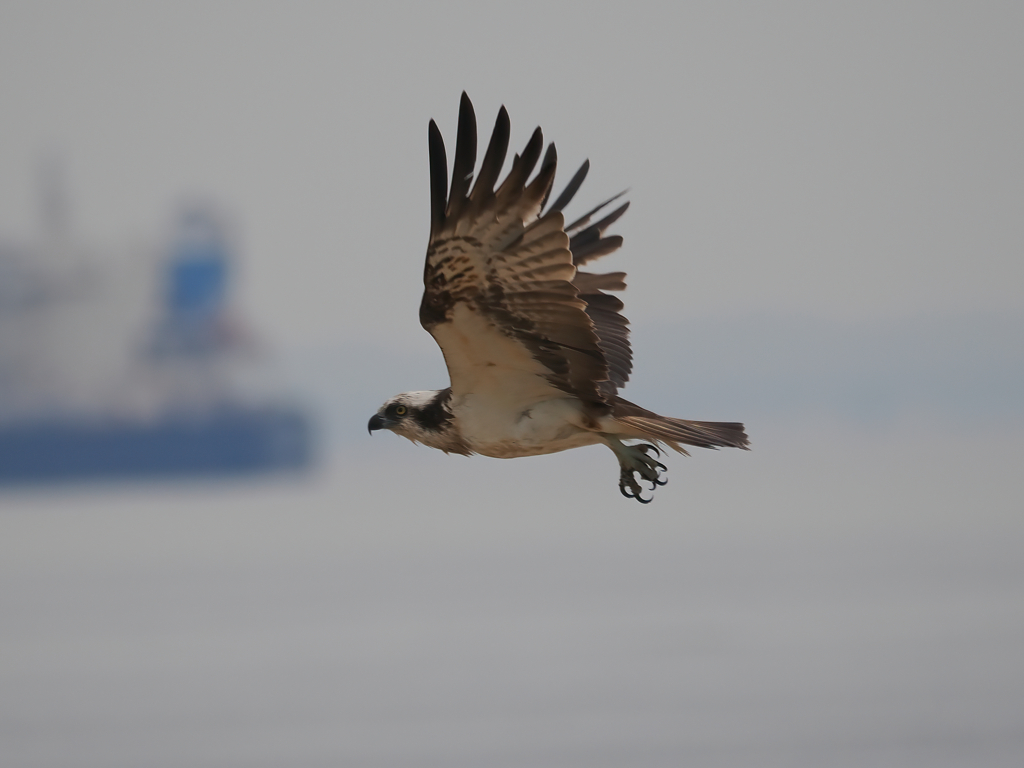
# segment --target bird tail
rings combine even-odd
[[[676,451],[688,455],[688,453],[680,444],[706,448],[732,447],[749,450],[749,441],[742,423],[694,421],[661,416],[620,398],[616,398],[613,407],[613,415],[617,423],[624,427],[624,432],[632,437],[663,442]]]

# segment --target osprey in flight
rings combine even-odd
[[[434,120],[429,125],[431,220],[419,320],[441,347],[452,385],[444,390],[404,392],[386,401],[368,423],[369,431],[388,429],[411,440],[451,453],[507,458],[546,454],[598,443],[606,444],[619,460],[621,494],[647,504],[638,481],[651,482],[651,490],[666,483],[658,443],[685,454],[683,446],[747,448],[748,440],[741,423],[702,422],[661,416],[618,397],[633,368],[627,323],[620,300],[605,292],[625,289],[624,272],[597,274],[577,269],[621,247],[622,236],[603,234],[627,209],[625,202],[595,222],[594,218],[622,195],[611,198],[567,226],[561,212],[578,191],[590,166],[586,161],[554,202],[548,205],[556,169],[556,148],[549,144],[534,179],[529,178],[542,154],[543,138],[538,127],[520,156],[515,154],[509,174],[495,187],[506,157],[510,132],[509,116],[502,106],[474,184],[477,149],[476,120],[471,100],[463,92],[450,190],[444,142]],[[650,441],[628,445],[625,440]]]

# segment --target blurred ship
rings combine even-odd
[[[254,473],[305,468],[313,459],[311,421],[307,413],[268,378],[267,356],[229,305],[228,289],[232,257],[224,219],[211,206],[195,205],[183,210],[165,249],[93,256],[74,245],[68,236],[66,202],[58,179],[51,169],[43,183],[43,235],[38,244],[22,247],[0,241],[0,484],[35,484],[66,480]]]

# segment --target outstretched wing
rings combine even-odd
[[[528,180],[540,157],[543,141],[539,127],[503,181],[495,188],[509,145],[509,118],[502,106],[474,186],[472,182],[476,158],[476,122],[472,104],[463,93],[450,194],[444,144],[435,122],[430,122],[431,231],[424,273],[425,288],[420,310],[421,324],[435,337],[446,359],[455,396],[499,389],[521,400],[544,399],[558,389],[591,403],[606,403],[628,376],[630,367],[628,339],[618,300],[602,292],[624,288],[621,273],[604,276],[577,274],[576,265],[618,248],[622,238],[603,238],[604,228],[625,210],[624,206],[597,224],[589,225],[590,214],[566,229],[561,210],[575,194],[587,171],[586,163],[547,212],[542,211],[553,183],[557,162],[554,146],[550,144],[535,178]]]

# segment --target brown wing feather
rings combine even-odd
[[[614,396],[628,381],[632,368],[632,353],[629,338],[629,321],[620,313],[624,306],[618,298],[607,295],[604,291],[617,291],[626,289],[624,272],[597,274],[577,271],[574,282],[580,298],[587,302],[587,312],[599,338],[599,345],[609,366],[609,378],[599,386],[606,397]],[[571,233],[570,246],[574,265],[579,266],[619,249],[623,241],[622,236],[604,236],[605,230],[626,212],[629,204],[625,203],[596,223],[590,224],[590,220],[595,214],[620,197],[621,193],[595,208],[566,229]],[[588,168],[586,163],[581,171]]]
[[[580,297],[587,305],[586,311],[598,336],[600,348],[609,367],[609,378],[598,385],[606,400],[627,382],[632,369],[632,354],[629,339],[628,321],[621,313],[623,306],[621,301],[604,293],[604,291],[617,291],[626,289],[624,272],[596,274],[577,271],[573,283]],[[617,250],[624,242],[621,236],[604,236],[605,230],[628,210],[628,203],[622,205],[596,223],[590,224],[591,218],[624,194],[624,191],[603,202],[565,228],[570,237],[570,248],[574,266],[579,266]],[[589,159],[582,165],[552,205],[551,211],[559,211],[569,204],[584,181],[589,169]]]
[[[476,124],[471,103],[464,93],[461,107],[453,179],[449,196],[446,155],[439,131],[432,120],[429,135],[432,205],[431,232],[424,272],[425,289],[420,311],[421,323],[439,342],[452,374],[454,390],[458,391],[457,377],[466,382],[472,379],[465,371],[496,362],[479,357],[488,333],[496,334],[492,344],[496,349],[512,339],[527,348],[551,386],[592,402],[605,401],[610,383],[620,378],[611,368],[605,350],[612,341],[601,339],[588,304],[572,281],[576,276],[571,245],[560,209],[542,213],[543,203],[549,196],[557,164],[554,146],[549,146],[537,176],[527,182],[541,155],[544,140],[538,127],[521,155],[515,156],[509,175],[494,189],[508,145],[508,114],[501,109],[474,188],[468,189],[476,152]],[[535,376],[537,371],[525,371],[521,362],[516,370]],[[574,178],[570,185],[579,186],[583,178]],[[616,371],[621,369],[621,355],[616,358]],[[558,200],[568,202],[565,192]],[[460,305],[469,311],[455,312]]]

